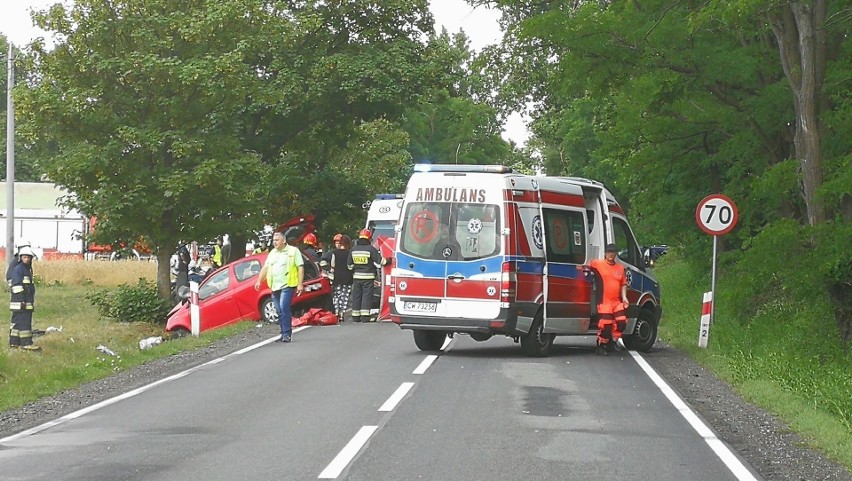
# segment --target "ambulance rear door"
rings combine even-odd
[[[503,201],[503,175],[466,172],[430,172],[414,174],[409,182],[403,212],[398,246],[395,282],[396,310],[401,315],[455,319],[494,319],[500,315],[500,281],[502,261],[502,248],[500,207]]]

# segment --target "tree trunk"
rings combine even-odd
[[[157,250],[156,254],[157,264],[157,290],[160,297],[164,299],[171,299],[170,261],[171,253],[162,248]]]
[[[815,225],[824,222],[826,218],[825,206],[816,193],[823,182],[823,173],[821,143],[822,126],[820,116],[820,98],[825,75],[826,39],[824,28],[826,13],[826,0],[815,0],[811,2],[788,2],[770,15],[770,23],[778,44],[782,66],[793,93],[796,119],[794,140],[795,154],[800,164],[804,198],[807,210],[808,224]]]

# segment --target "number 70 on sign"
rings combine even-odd
[[[710,235],[716,236],[723,235],[731,231],[737,223],[738,217],[738,212],[735,203],[729,198],[720,194],[715,194],[706,197],[698,204],[695,214],[697,223],[704,232]]]

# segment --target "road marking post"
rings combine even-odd
[[[711,323],[710,323],[713,299],[713,291],[709,292],[705,292],[703,299],[702,314],[700,320],[700,329],[699,333],[698,346],[706,349],[709,338],[709,334]]]
[[[190,290],[190,310],[191,334],[197,338],[200,334],[200,319],[199,296],[199,283],[191,280],[189,284]]]

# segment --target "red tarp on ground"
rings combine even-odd
[[[310,308],[305,314],[298,318],[294,317],[292,320],[292,327],[297,327],[305,325],[334,325],[338,323],[338,317],[332,312],[319,308]]]

